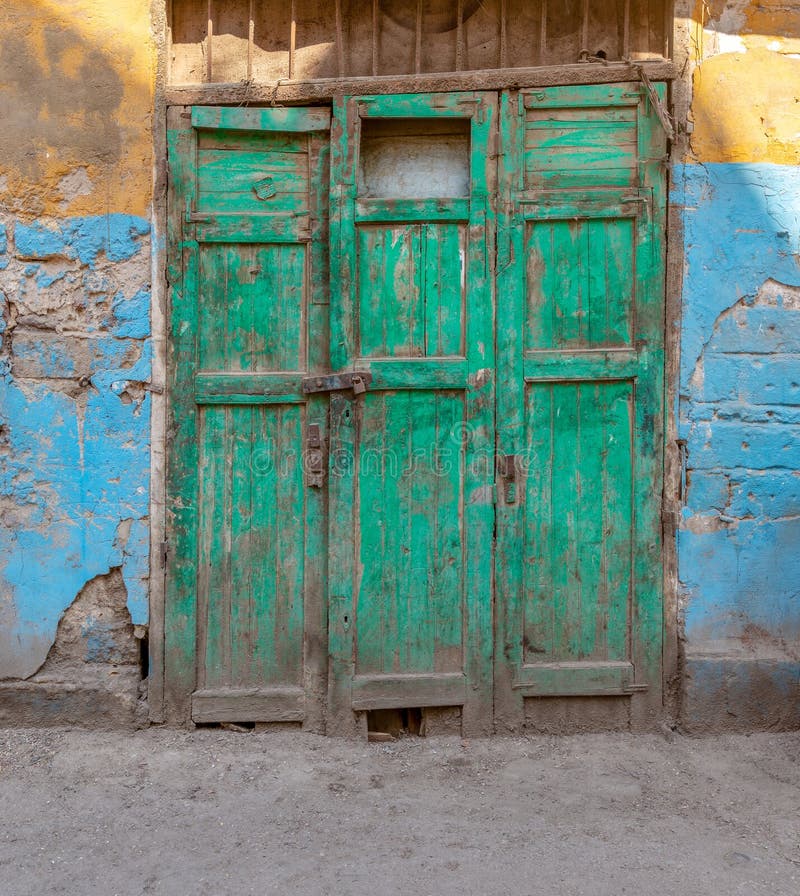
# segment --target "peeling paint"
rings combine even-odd
[[[719,655],[740,655],[743,640],[754,626],[772,641],[762,649],[774,652],[775,644],[800,639],[800,486],[800,170],[772,164],[706,164],[683,166],[674,199],[683,209],[686,265],[683,294],[682,362],[680,380],[679,432],[688,445],[687,500],[678,541],[679,576],[684,593],[687,648],[690,656],[704,655],[712,648]],[[692,699],[702,705],[702,687],[712,687],[708,662],[691,684]],[[761,640],[744,653],[760,656]]]
[[[693,157],[702,162],[739,162],[752,163],[767,162],[786,165],[800,165],[800,60],[765,49],[755,49],[748,52],[726,52],[705,61],[695,72],[692,110],[694,125],[691,141]]]
[[[27,223],[6,219],[7,262],[0,275],[0,289],[6,297],[0,389],[2,520],[0,527],[0,678],[27,678],[41,665],[54,639],[59,620],[87,582],[119,566],[127,593],[127,606],[134,624],[147,623],[149,452],[149,383],[151,362],[149,335],[150,247],[148,222],[135,216],[116,214]]]
[[[103,215],[109,211],[126,211],[137,216],[146,216],[152,196],[152,116],[156,59],[151,24],[151,0],[128,0],[124,3],[109,3],[102,0],[40,0],[36,3],[7,0],[0,44],[0,171],[2,178],[2,205],[23,220],[34,220],[46,215],[63,214],[71,216]]]

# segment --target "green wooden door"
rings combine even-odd
[[[334,371],[361,371],[371,378],[364,393],[338,392],[331,403],[330,561],[329,566],[330,731],[354,731],[357,711],[397,707],[461,706],[464,732],[490,732],[492,721],[491,565],[493,522],[494,375],[492,282],[492,161],[489,151],[496,101],[493,95],[457,94],[347,98],[334,106],[332,177],[334,187],[331,228],[332,261],[331,354]]]
[[[326,436],[327,398],[303,393],[302,377],[328,367],[327,324],[327,198],[329,109],[171,109],[168,132],[170,175],[171,386],[168,443],[168,572],[165,617],[165,701],[169,719],[184,721],[302,721],[311,728],[322,729],[327,670],[323,582],[326,520],[321,484],[303,461]]]
[[[503,94],[501,118],[500,212],[498,247],[498,432],[496,724],[499,730],[514,730],[543,713],[553,697],[630,696],[629,710],[640,724],[661,701],[661,630],[662,626],[660,518],[663,441],[664,133],[641,84],[542,89]]]
[[[616,697],[641,724],[661,705],[661,579],[660,510],[663,427],[664,135],[641,84],[621,84],[506,92],[399,96],[345,97],[326,109],[171,109],[169,122],[171,334],[167,506],[169,552],[165,621],[165,703],[174,721],[294,721],[332,733],[362,732],[364,710],[461,706],[464,734],[517,730],[558,699]]]

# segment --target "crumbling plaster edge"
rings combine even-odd
[[[151,0],[151,27],[156,50],[156,70],[152,124],[153,140],[153,184],[151,256],[152,275],[151,280],[151,379],[155,386],[151,398],[150,517],[149,638],[148,713],[151,724],[164,722],[164,630],[166,587],[166,571],[162,547],[166,542],[166,471],[167,429],[167,375],[168,301],[166,275],[167,167],[166,112],[165,92],[169,60],[169,0]]]

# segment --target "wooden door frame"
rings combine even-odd
[[[257,87],[232,85],[169,87],[166,41],[160,39],[153,120],[154,124],[153,277],[151,296],[152,361],[151,386],[151,427],[149,623],[145,631],[149,665],[147,684],[149,722],[159,724],[167,721],[164,697],[165,673],[165,650],[164,641],[167,537],[166,504],[166,460],[169,450],[166,420],[169,395],[166,385],[168,369],[168,274],[166,234],[168,181],[166,158],[167,117],[186,114],[189,106],[274,102],[276,97],[280,103],[326,102],[342,91],[337,83]],[[681,671],[679,641],[679,606],[676,535],[680,504],[681,459],[676,440],[681,304],[684,256],[681,216],[668,195],[667,206],[665,336],[664,488],[661,499],[663,525],[662,560],[664,588],[662,662],[664,689],[660,717],[676,718],[680,708]],[[618,82],[636,77],[636,69],[628,65],[610,65],[601,69],[596,66],[563,66],[508,73],[475,73],[448,80],[446,87],[438,77],[391,79],[379,84],[367,78],[350,85],[353,89],[374,88],[387,93],[424,89],[435,92],[446,89],[494,89]],[[690,93],[684,79],[678,81],[681,60],[643,63],[652,81],[668,81],[669,106],[677,123],[687,120]],[[682,165],[689,137],[680,127],[670,149],[668,164]],[[171,724],[183,724],[180,720],[171,719]]]

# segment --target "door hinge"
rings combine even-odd
[[[343,373],[305,377],[302,381],[302,392],[306,394],[347,390],[351,389],[356,396],[365,393],[372,380],[372,375],[367,372],[348,372]]]

